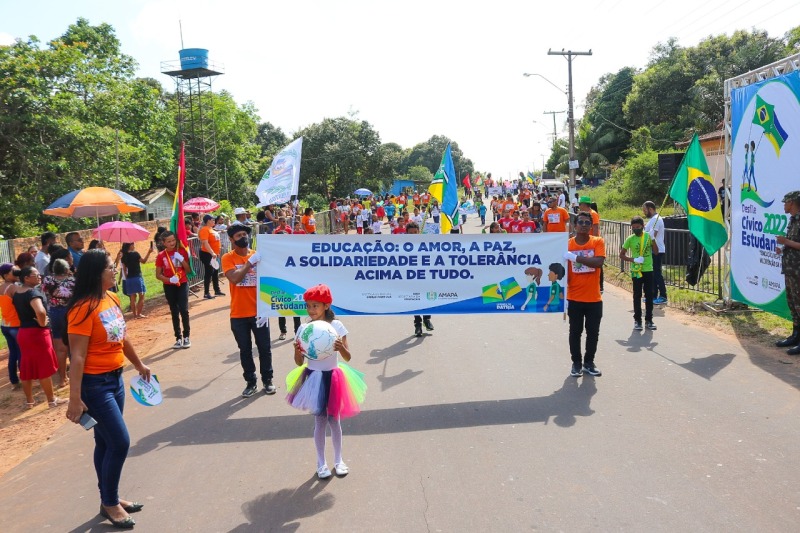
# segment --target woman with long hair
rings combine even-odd
[[[164,293],[170,309],[174,333],[176,341],[172,348],[189,348],[191,345],[189,336],[190,332],[188,294],[188,280],[185,268],[185,262],[189,260],[178,251],[176,235],[171,231],[165,231],[161,236],[165,249],[157,255],[155,266],[155,277],[164,284]],[[181,322],[184,328],[181,334]]]
[[[123,417],[125,389],[122,373],[125,357],[146,381],[150,380],[151,371],[139,358],[132,344],[126,337],[126,326],[118,295],[108,292],[115,282],[115,265],[105,250],[89,250],[82,257],[76,278],[73,296],[68,305],[67,328],[72,361],[70,371],[70,398],[66,416],[72,422],[79,423],[84,411],[97,422],[94,428],[95,449],[94,460],[101,500],[100,514],[118,528],[132,528],[135,522],[129,513],[140,511],[144,505],[118,498],[119,479],[131,442]]]
[[[204,299],[212,299],[217,296],[224,296],[225,294],[220,290],[219,279],[219,273],[221,246],[219,233],[214,229],[215,223],[214,217],[207,213],[203,218],[203,225],[197,234],[201,244],[199,255],[200,259],[204,266]],[[213,282],[214,296],[209,293]]]
[[[64,401],[54,396],[52,377],[59,369],[48,326],[49,321],[44,301],[45,297],[39,288],[41,276],[35,267],[26,267],[20,270],[19,278],[21,286],[17,288],[12,297],[12,301],[19,317],[20,326],[17,338],[21,353],[20,376],[28,410],[33,408],[35,404],[32,388],[32,380],[38,380],[50,407],[55,407]]]
[[[144,258],[135,250],[134,243],[123,243],[121,250],[121,262],[124,275],[124,293],[130,297],[130,309],[135,319],[147,317],[141,312],[143,311],[146,288],[140,265],[146,263],[155,247],[152,241]]]
[[[52,272],[45,276],[42,282],[42,287],[47,299],[48,309],[48,316],[50,320],[51,335],[59,366],[58,371],[60,379],[60,388],[68,385],[67,372],[68,349],[63,340],[63,336],[66,324],[66,307],[72,295],[75,281],[66,258],[51,255],[51,262],[47,269]],[[71,256],[68,250],[62,249],[71,260]]]

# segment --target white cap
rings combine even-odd
[[[247,213],[245,209],[241,207],[237,207],[234,211],[234,215],[242,215]]]

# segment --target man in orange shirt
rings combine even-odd
[[[419,208],[421,203],[421,198],[420,194],[416,191],[415,190],[412,197],[413,203],[416,208]]]
[[[572,364],[570,375],[576,377],[581,376],[583,372],[596,377],[603,375],[594,363],[603,308],[599,280],[605,257],[605,246],[602,238],[590,235],[592,224],[591,214],[584,212],[579,212],[576,217],[576,235],[568,241],[568,251],[563,255],[567,262],[568,279],[567,284],[567,291],[569,326],[569,342]],[[581,337],[585,326],[586,332],[585,356],[581,353]]]
[[[567,210],[557,205],[557,199],[552,196],[548,198],[548,208],[543,215],[543,221],[546,232],[567,232],[568,230],[567,225],[570,219],[569,214]]]
[[[501,214],[510,216],[517,208],[517,203],[513,199],[513,195],[509,192],[505,201],[501,205]]]
[[[231,302],[230,317],[231,329],[240,351],[240,360],[246,385],[242,395],[245,399],[253,396],[257,390],[257,377],[253,354],[251,332],[257,346],[261,377],[264,387],[264,393],[268,395],[275,394],[277,390],[273,384],[273,370],[269,328],[268,323],[261,324],[257,322],[257,285],[256,266],[260,259],[259,253],[248,248],[250,228],[246,226],[236,225],[228,228],[227,232],[233,249],[222,257],[221,268],[230,284]]]

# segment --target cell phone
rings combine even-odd
[[[86,412],[83,412],[79,420],[79,424],[86,430],[93,428],[98,422]]]

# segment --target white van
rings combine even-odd
[[[541,180],[541,186],[545,188],[548,196],[551,195],[558,196],[562,191],[565,195],[568,195],[568,188],[566,184],[559,180],[552,179],[548,180]]]

